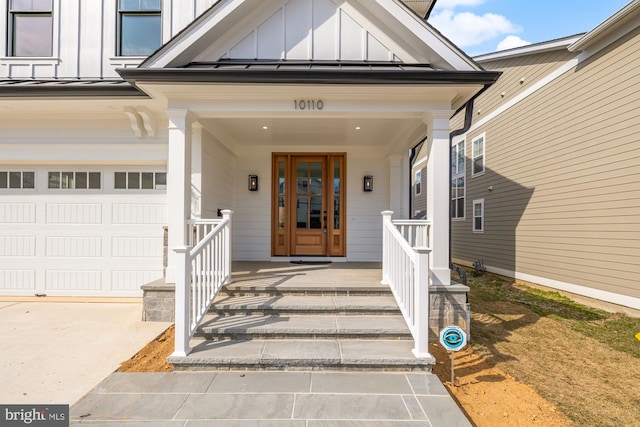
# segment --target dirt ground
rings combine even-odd
[[[455,359],[456,387],[451,386],[450,356],[437,344],[432,344],[432,352],[438,361],[433,371],[445,385],[473,424],[478,427],[521,426],[539,426],[560,427],[572,424],[549,403],[527,386],[519,382],[478,355],[469,347],[457,353]],[[122,363],[119,372],[168,372],[173,370],[172,365],[167,363],[166,359],[173,350],[174,331],[173,326],[159,337],[146,346],[132,358]]]

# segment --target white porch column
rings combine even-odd
[[[202,173],[203,169],[202,158],[202,140],[203,126],[199,123],[194,123],[192,127],[192,142],[191,147],[192,154],[191,159],[191,218],[196,219],[202,219]]]
[[[405,191],[405,187],[403,187],[403,155],[389,155],[389,210],[396,213],[395,218],[405,218],[403,206],[403,196]]]
[[[176,270],[177,256],[173,249],[188,244],[186,221],[190,218],[191,206],[191,154],[193,117],[187,110],[168,110],[169,121],[167,178],[168,240],[168,263],[166,273],[166,283],[176,283]]]
[[[449,222],[450,200],[449,185],[450,187],[449,168],[450,145],[449,140],[450,129],[449,120],[452,111],[438,111],[431,113],[427,122],[429,130],[428,135],[429,150],[427,168],[427,217],[432,223],[429,235],[429,245],[432,250],[430,261],[433,285],[450,285],[449,254]]]

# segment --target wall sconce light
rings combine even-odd
[[[248,190],[251,191],[258,191],[258,176],[256,175],[249,175],[248,178]]]
[[[373,176],[369,175],[365,175],[363,179],[363,189],[365,192],[369,192],[373,191]]]

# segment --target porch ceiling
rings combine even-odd
[[[329,147],[352,147],[373,148],[386,153],[401,153],[421,140],[427,133],[430,114],[434,112],[450,114],[457,99],[467,99],[483,86],[470,84],[461,86],[447,85],[428,86],[418,85],[285,85],[169,83],[163,82],[137,82],[139,86],[154,99],[163,101],[169,110],[189,111],[206,130],[236,154],[261,148],[289,147],[302,151],[325,150]],[[295,103],[304,103],[306,107],[302,108]]]
[[[388,146],[394,141],[400,140],[404,142],[415,134],[418,139],[427,129],[421,118],[391,118],[354,116],[341,118],[333,117],[299,118],[266,116],[258,117],[201,119],[200,123],[212,134],[229,146],[251,148],[282,146],[299,147],[313,149],[330,146],[350,146],[384,148]]]

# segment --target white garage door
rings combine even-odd
[[[69,167],[54,166],[13,169],[0,168],[0,295],[89,296],[141,296],[140,286],[163,276],[163,228],[166,224],[166,173],[162,170],[143,168],[121,168]]]

